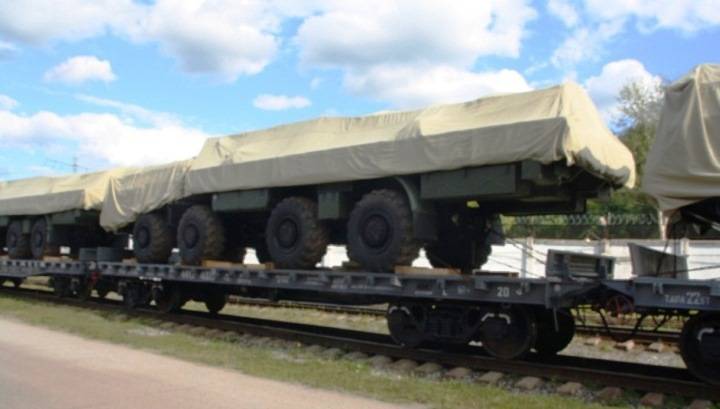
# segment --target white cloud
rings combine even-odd
[[[565,40],[553,53],[550,60],[554,66],[568,72],[572,72],[577,64],[587,61],[596,62],[604,55],[607,44],[620,36],[632,22],[642,35],[661,29],[670,29],[689,34],[711,27],[717,27],[720,23],[720,8],[716,0],[584,0],[581,7],[573,7],[565,0],[548,0],[548,11],[562,19],[568,27],[575,27]]]
[[[554,52],[550,59],[552,63],[555,67],[570,71],[579,63],[583,61],[597,61],[603,56],[605,44],[619,34],[622,30],[624,22],[618,20],[616,21],[603,23],[595,27],[577,27]]]
[[[0,36],[19,43],[39,45],[58,40],[75,41],[100,35],[113,28],[122,28],[132,21],[133,16],[142,9],[131,0],[33,0],[31,1],[6,1],[0,2]]]
[[[520,74],[508,70],[480,73],[471,69],[477,60],[484,56],[500,56],[514,58],[519,56],[526,25],[537,15],[525,0],[509,0],[466,2],[440,2],[429,0],[400,0],[392,2],[381,0],[335,2],[304,20],[294,40],[300,51],[301,63],[306,66],[341,69],[344,85],[350,92],[389,102],[396,107],[409,107],[474,98],[489,93],[523,90],[530,88]]]
[[[169,113],[152,111],[138,105],[128,103],[109,99],[101,98],[84,94],[78,94],[74,97],[79,100],[93,105],[113,108],[118,110],[123,115],[126,122],[134,122],[137,120],[142,123],[156,126],[173,125],[178,125],[182,122],[174,115]]]
[[[157,43],[162,52],[177,61],[181,69],[187,72],[217,75],[226,80],[233,80],[242,75],[258,73],[269,63],[276,53],[279,45],[279,30],[285,14],[283,9],[307,12],[304,8],[281,2],[217,0],[213,1],[189,0],[181,1],[161,0],[148,4],[126,0],[34,0],[15,2],[0,2],[0,36],[21,44],[39,45],[60,41],[76,41],[109,33],[136,42]]]
[[[185,126],[181,123],[166,122],[147,126],[139,126],[133,123],[130,117],[121,117],[111,113],[84,113],[69,115],[60,115],[54,112],[42,111],[32,114],[15,113],[8,110],[0,109],[0,143],[4,148],[42,146],[46,149],[71,144],[77,145],[77,155],[83,157],[85,163],[93,162],[102,166],[135,166],[162,163],[191,157],[198,152],[208,135],[201,130]]]
[[[320,77],[315,77],[310,81],[310,85],[309,83],[311,89],[316,89],[320,87],[324,80]]]
[[[565,0],[549,0],[547,4],[547,9],[549,13],[555,16],[561,20],[567,27],[572,27],[576,26],[579,21],[578,13],[574,6],[569,1]]]
[[[353,92],[390,102],[396,107],[405,108],[413,108],[438,103],[444,103],[464,101],[492,94],[526,91],[532,89],[522,75],[514,70],[487,71],[478,73],[447,66],[428,67],[386,66],[377,66],[367,71],[357,74],[349,74],[345,79],[345,86]]]
[[[315,66],[340,67],[357,69],[381,63],[392,64],[440,63],[467,66],[483,55],[518,57],[526,23],[535,17],[536,13],[524,0],[511,0],[467,2],[440,2],[429,0],[401,0],[390,2],[383,0],[338,2],[303,21],[294,40],[300,48],[300,57],[304,63]]]
[[[15,53],[17,51],[17,47],[11,43],[4,41],[0,40],[0,60],[6,59],[12,57]]]
[[[330,67],[360,75],[378,65],[439,67],[448,66],[468,70],[482,56],[518,57],[527,23],[537,15],[527,0],[503,0],[468,2],[439,2],[432,0],[316,0],[305,2],[281,0],[246,0],[241,2],[230,0],[203,0],[139,2],[131,0],[35,0],[0,3],[0,37],[19,44],[44,44],[60,41],[76,41],[109,33],[134,42],[157,44],[161,52],[175,60],[183,71],[196,74],[210,74],[231,82],[242,75],[252,75],[262,71],[275,57],[283,45],[282,26],[292,18],[299,19],[299,30],[290,43],[297,48],[302,62],[310,67]]]
[[[7,110],[11,110],[15,108],[18,104],[18,102],[14,99],[6,95],[0,94],[0,109]]]
[[[110,82],[114,81],[116,77],[112,70],[110,62],[106,60],[101,60],[94,56],[75,56],[48,70],[44,75],[44,80],[50,82],[61,82],[69,84],[79,84],[89,81],[97,81]]]
[[[157,42],[162,52],[170,56],[178,62],[182,70],[192,73],[207,74],[219,74],[224,80],[233,81],[240,75],[249,75],[259,73],[270,62],[277,52],[280,44],[278,33],[282,19],[278,10],[261,1],[244,1],[220,0],[212,2],[159,0],[143,14],[138,24],[129,30],[130,37],[137,41]]]
[[[604,65],[599,75],[588,78],[584,83],[586,88],[606,121],[611,122],[616,119],[619,113],[617,107],[618,103],[617,98],[620,91],[624,86],[630,83],[638,83],[645,86],[654,88],[658,84],[662,82],[661,78],[648,72],[641,62],[633,59],[626,59],[608,63]]]
[[[609,20],[626,19],[630,17],[634,17],[640,29],[644,31],[651,31],[662,28],[693,32],[715,25],[720,24],[720,7],[717,0],[585,0],[587,11],[592,18],[600,20]]]
[[[299,96],[273,95],[269,94],[260,94],[253,101],[253,105],[259,109],[268,110],[276,110],[297,109],[307,107],[311,105],[311,101],[305,97]]]

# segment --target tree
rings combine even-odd
[[[619,137],[633,153],[636,163],[636,168],[638,187],[641,182],[648,152],[654,141],[657,128],[663,104],[664,92],[663,83],[659,81],[637,81],[625,85],[621,90],[618,96],[618,100],[620,116],[615,123],[615,128],[619,130]]]
[[[664,100],[664,87],[661,81],[639,81],[626,84],[618,94],[618,110],[620,115],[616,120],[614,126],[620,139],[631,151],[635,159],[637,180],[635,188],[622,190],[613,194],[612,198],[607,202],[592,201],[589,205],[589,211],[593,213],[657,214],[655,203],[653,199],[640,191],[640,186],[644,172],[647,155],[654,141]]]

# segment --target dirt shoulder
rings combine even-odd
[[[117,345],[77,337],[0,318],[0,407],[17,408],[146,408],[255,408],[272,409],[334,407],[342,408],[377,409],[407,408],[347,394],[259,378],[229,370],[201,365]]]

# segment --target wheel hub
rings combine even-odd
[[[520,357],[530,350],[534,343],[537,335],[535,326],[531,314],[521,307],[512,307],[514,308],[505,309],[492,313],[488,313],[482,318],[483,324],[481,328],[481,341],[484,348],[489,354],[497,358],[504,359],[515,359]]]
[[[419,346],[424,340],[423,317],[421,311],[415,311],[407,306],[399,305],[391,305],[388,310],[387,317],[387,323],[390,334],[394,341],[403,346],[413,348]]]
[[[384,217],[376,214],[367,218],[362,230],[362,239],[369,247],[376,248],[382,248],[388,241],[390,237],[390,225]]]
[[[187,248],[194,248],[198,244],[199,238],[199,232],[196,226],[192,225],[188,225],[183,231],[183,240]]]
[[[296,244],[298,240],[299,234],[297,224],[293,220],[289,219],[284,219],[279,225],[276,231],[276,236],[279,243],[281,247],[288,249],[293,248]]]
[[[35,232],[35,233],[33,237],[34,246],[37,248],[41,248],[44,244],[44,238],[42,232]]]
[[[142,227],[138,232],[136,240],[137,240],[138,245],[140,248],[144,248],[148,246],[149,242],[150,233],[146,227]]]

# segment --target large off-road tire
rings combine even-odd
[[[6,240],[6,244],[8,255],[10,259],[26,259],[31,257],[32,253],[30,247],[30,234],[24,234],[22,231],[22,220],[14,220],[8,225]]]
[[[172,230],[163,216],[155,213],[142,214],[135,223],[133,230],[133,251],[138,262],[145,263],[166,263],[170,257],[174,244],[174,236]]]
[[[425,249],[428,260],[435,267],[448,268],[457,268],[468,274],[486,263],[492,250],[491,244],[502,244],[502,233],[495,230],[492,222],[498,216],[465,213],[452,211],[446,211],[438,213],[437,220],[437,240],[427,245]]]
[[[31,230],[30,239],[30,247],[33,258],[37,259],[41,259],[45,256],[56,256],[60,254],[59,246],[49,243],[48,238],[48,230],[47,221],[41,217],[34,222]]]
[[[224,228],[221,219],[208,206],[200,205],[194,205],[185,211],[180,220],[177,235],[177,242],[182,263],[189,265],[199,265],[204,259],[219,259],[224,255],[226,241]]]
[[[436,241],[426,246],[426,256],[433,267],[440,268],[458,268],[464,273],[470,273],[475,269],[480,267],[487,262],[489,256],[492,250],[491,245],[484,241],[469,239],[463,239],[463,235],[440,235]]]
[[[393,271],[395,266],[402,265],[410,265],[418,255],[420,244],[414,237],[412,213],[404,195],[394,190],[383,189],[373,191],[367,194],[356,204],[351,213],[348,224],[347,248],[349,258],[370,271],[383,272]]]
[[[308,269],[312,268],[321,261],[326,252],[329,239],[328,229],[317,217],[317,204],[312,200],[301,197],[289,197],[278,203],[271,213],[266,226],[266,240],[267,250],[271,259],[278,268],[299,269]]]

